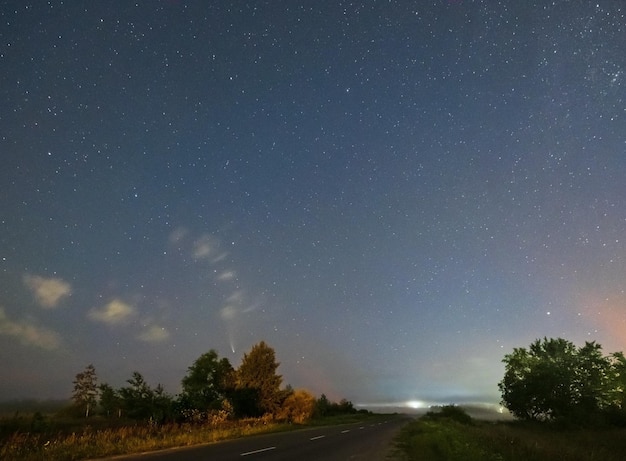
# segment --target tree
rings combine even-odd
[[[325,394],[321,394],[320,398],[316,400],[315,412],[316,417],[324,417],[329,415],[332,404],[329,400]]]
[[[626,358],[622,352],[617,352],[612,354],[607,358],[610,370],[609,375],[610,385],[607,394],[607,399],[609,403],[606,413],[606,418],[608,422],[614,425],[623,427],[626,426]]]
[[[172,420],[174,415],[174,401],[171,395],[166,392],[163,386],[159,383],[154,390],[152,396],[151,414],[150,418],[155,422],[161,423],[165,421]]]
[[[357,411],[351,402],[344,398],[338,403],[330,401],[325,394],[322,394],[319,399],[316,400],[314,412],[316,417],[322,417],[320,418],[341,414],[349,414],[356,413]]]
[[[357,411],[354,407],[352,402],[344,398],[339,402],[339,409],[340,413],[346,414],[350,414],[358,412]]]
[[[309,420],[313,415],[315,409],[316,401],[315,397],[306,390],[298,389],[290,393],[283,402],[278,412],[277,417],[279,419],[298,424],[301,424]]]
[[[259,389],[247,387],[236,387],[229,391],[229,400],[232,405],[234,415],[239,418],[246,417],[257,417],[262,416],[263,412],[260,408],[260,394]]]
[[[248,354],[244,354],[241,364],[236,373],[236,388],[238,395],[242,395],[247,405],[245,409],[248,413],[254,412],[258,415],[269,414],[275,415],[285,396],[281,390],[282,376],[275,373],[280,364],[276,362],[274,349],[262,341],[254,346]],[[251,408],[250,402],[253,397],[257,408]],[[246,416],[257,416],[252,413]]]
[[[572,343],[563,339],[545,339],[533,342],[528,349],[522,348],[515,348],[512,354],[507,354],[503,360],[505,364],[505,374],[503,379],[498,385],[502,394],[502,403],[518,418],[533,420],[559,420],[582,422],[600,414],[614,403],[614,374],[611,370],[611,359],[602,356],[600,344],[589,342],[579,349]]]
[[[100,406],[107,417],[115,413],[116,413],[118,418],[121,417],[122,409],[122,401],[120,396],[118,392],[109,385],[105,383],[99,385],[100,397],[99,402]]]
[[[609,358],[611,371],[610,375],[612,382],[610,399],[612,403],[612,406],[616,407],[626,412],[626,358],[622,352],[612,353]]]
[[[72,398],[76,405],[84,411],[85,417],[89,417],[91,409],[95,407],[98,392],[96,371],[93,365],[89,364],[84,371],[77,374],[74,381],[73,380],[74,388]]]
[[[611,376],[611,358],[602,356],[602,347],[595,342],[586,342],[584,346],[578,350],[579,358],[579,365],[576,369],[576,376],[575,380],[576,390],[576,399],[579,403],[579,406],[582,416],[608,408],[613,402],[615,381]]]
[[[118,391],[122,402],[122,407],[128,417],[138,419],[148,419],[153,417],[153,404],[155,396],[153,391],[139,372],[134,371],[131,379],[127,380],[129,386],[123,387]]]
[[[221,409],[226,398],[229,389],[233,387],[233,376],[234,370],[227,358],[219,359],[216,350],[212,350],[200,356],[188,370],[187,374],[182,380],[182,392],[181,399],[187,409],[191,409],[198,410],[203,413],[213,410]]]

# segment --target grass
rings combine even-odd
[[[262,418],[226,422],[215,425],[170,424],[164,425],[140,425],[130,422],[97,418],[90,418],[87,426],[84,420],[68,419],[58,419],[35,414],[32,418],[6,419],[0,422],[3,435],[0,439],[0,459],[16,461],[72,461],[150,451],[168,448],[204,444],[256,434],[292,430],[313,425],[314,426],[341,424],[371,419],[372,415],[355,415],[331,417],[314,421],[304,426],[275,423]]]
[[[549,460],[572,461],[620,461],[626,459],[626,430],[621,428],[589,429],[560,429],[539,424],[529,425],[518,423],[506,424],[481,424],[468,429],[484,445],[501,454],[501,459],[515,461],[519,460],[538,461]]]
[[[402,430],[396,442],[399,450],[407,460],[432,460],[487,461],[504,459],[467,433],[464,427],[459,423],[451,420],[443,421],[420,420],[407,424]]]
[[[173,424],[165,425],[128,425],[120,427],[97,429],[91,426],[85,426],[79,431],[69,433],[61,432],[57,433],[15,432],[0,441],[0,459],[20,461],[50,460],[69,461],[141,452],[180,446],[187,446],[210,443],[243,436],[288,429],[284,425],[269,423],[260,419],[255,419],[222,424],[218,426]]]
[[[562,428],[541,424],[529,424],[518,422],[500,422],[492,423],[477,421],[462,423],[452,418],[440,417],[425,417],[408,424],[402,429],[396,440],[396,446],[401,456],[407,460],[453,461],[457,460],[470,461],[476,460],[487,461],[620,461],[626,459],[626,429],[611,428],[599,429],[588,429]]]

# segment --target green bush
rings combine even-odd
[[[473,423],[471,416],[461,407],[454,405],[445,405],[447,406],[437,407],[439,411],[430,411],[426,413],[425,418],[434,420],[443,418],[452,420],[462,424],[468,425]]]

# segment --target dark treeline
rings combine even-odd
[[[70,412],[87,417],[97,414],[107,418],[121,418],[148,421],[156,423],[171,422],[187,422],[216,424],[231,420],[246,418],[264,418],[270,421],[280,421],[303,423],[312,418],[355,413],[354,405],[345,399],[338,403],[329,401],[324,394],[317,398],[304,389],[294,389],[290,386],[282,387],[282,376],[276,373],[279,366],[274,350],[264,342],[260,342],[244,355],[241,365],[234,369],[227,358],[220,358],[215,350],[209,350],[194,361],[181,381],[182,392],[175,396],[168,394],[160,384],[155,387],[150,386],[139,371],[135,371],[123,387],[116,389],[106,383],[99,383],[95,368],[92,364],[76,375]]]

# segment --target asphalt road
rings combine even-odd
[[[129,461],[224,461],[232,460],[249,461],[274,461],[285,460],[308,461],[343,461],[347,460],[370,461],[385,461],[393,449],[392,439],[399,429],[410,420],[406,417],[399,416],[370,422],[308,429],[274,434],[255,436],[214,444],[166,450],[138,455],[109,458],[118,460]]]

